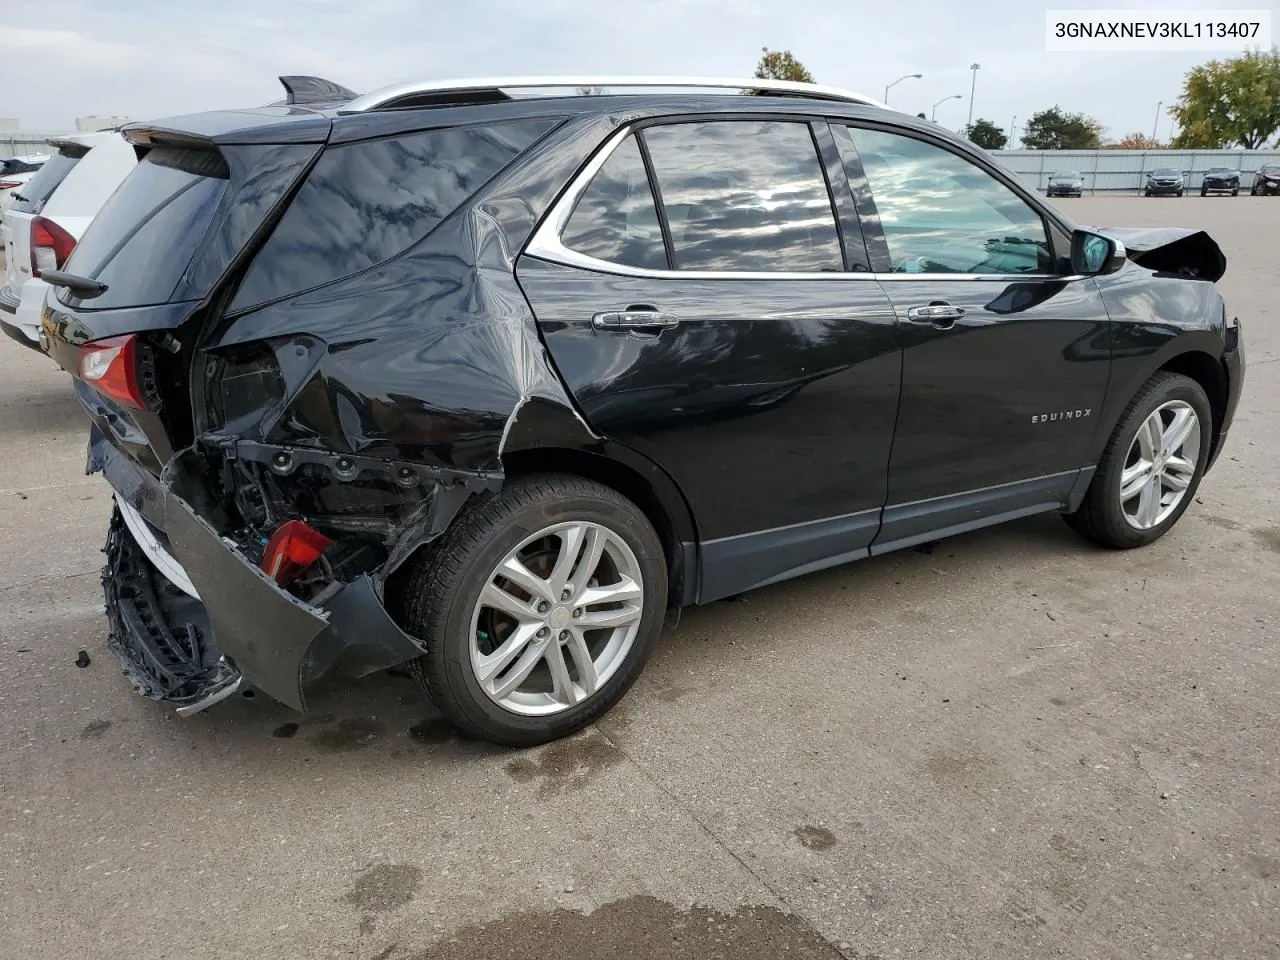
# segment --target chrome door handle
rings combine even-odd
[[[595,313],[592,318],[592,324],[595,329],[606,331],[641,332],[657,333],[661,330],[676,327],[680,321],[676,315],[659,311],[655,308],[632,307],[622,311]]]
[[[925,323],[930,324],[940,329],[946,329],[954,326],[955,322],[965,316],[966,311],[962,308],[943,302],[935,302],[925,306],[917,306],[909,308],[907,312],[908,320],[915,323]]]

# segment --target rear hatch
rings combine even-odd
[[[5,273],[4,284],[9,290],[9,299],[16,303],[22,286],[31,275],[32,268],[30,238],[32,222],[58,187],[89,151],[90,146],[70,141],[58,142],[58,151],[40,169],[33,178],[19,188],[13,203],[4,214],[0,229],[0,240],[3,244],[5,259]]]
[[[190,372],[204,320],[216,313],[247,251],[273,221],[289,192],[319,151],[331,127],[326,117],[266,109],[238,114],[203,114],[155,126],[126,128],[126,136],[137,145],[141,160],[89,225],[63,269],[65,274],[93,281],[90,286],[63,287],[48,303],[43,320],[50,355],[75,378],[76,391],[94,423],[110,442],[156,476],[174,451],[190,444],[193,434]]]

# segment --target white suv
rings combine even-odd
[[[14,200],[14,196],[24,184],[31,180],[50,158],[47,154],[10,157],[0,161],[0,214],[9,208]]]
[[[0,224],[0,238],[5,254],[5,283],[0,288],[0,329],[18,342],[37,350],[40,319],[48,286],[40,277],[41,270],[60,269],[95,215],[136,164],[135,150],[116,132],[77,134],[49,141],[56,151],[33,178],[17,190],[17,197]]]

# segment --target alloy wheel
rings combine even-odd
[[[624,662],[640,629],[645,589],[639,563],[630,546],[617,534],[597,522],[567,522],[545,527],[508,553],[489,576],[471,617],[470,659],[475,678],[487,696],[503,708],[521,715],[543,716],[571,709],[601,689]]]
[[[1158,525],[1172,515],[1181,503],[1194,479],[1200,455],[1201,435],[1200,419],[1192,405],[1180,400],[1172,400],[1161,405],[1142,422],[1130,446],[1122,473],[1119,496],[1122,512],[1127,522],[1136,529],[1147,530]]]

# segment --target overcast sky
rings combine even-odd
[[[969,116],[970,62],[979,62],[973,113],[1004,128],[1051,104],[1100,119],[1108,137],[1152,130],[1158,102],[1176,101],[1185,72],[1200,61],[1231,54],[1046,53],[1044,10],[1104,4],[1024,0],[890,0],[863,4],[823,0],[216,0],[6,0],[0,31],[0,82],[7,93],[0,116],[17,116],[26,130],[67,130],[80,115],[121,115],[140,120],[206,109],[264,103],[280,97],[278,73],[309,73],[335,80],[361,93],[396,80],[520,74],[645,73],[749,76],[764,46],[791,50],[820,81],[882,97],[885,85],[907,72],[925,75],[894,86],[889,101],[898,110],[929,113],[934,103],[952,93],[964,96],[938,106],[938,122],[958,129]],[[1278,26],[1277,0],[1198,1],[1196,8],[1270,8]],[[1172,120],[1161,110],[1158,136],[1168,138]],[[1138,3],[1126,7],[1167,9],[1173,4]]]

